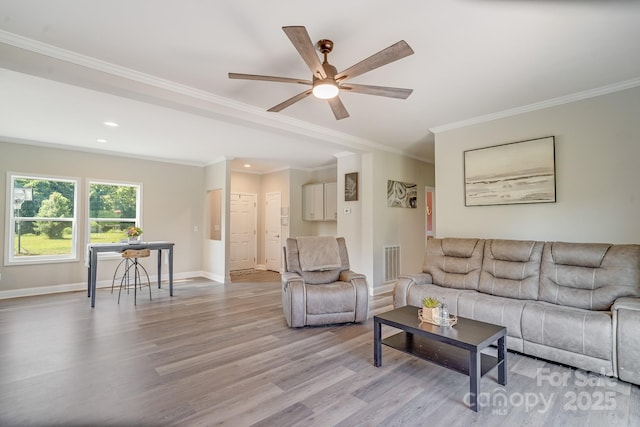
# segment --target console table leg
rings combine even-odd
[[[374,367],[381,367],[382,346],[381,339],[381,323],[374,320]]]
[[[477,400],[478,400],[481,375],[481,353],[477,351],[470,351],[469,366],[470,388],[470,398],[469,396],[470,409],[476,412],[479,410]]]

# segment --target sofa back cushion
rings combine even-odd
[[[340,275],[341,271],[345,271],[350,269],[349,260],[345,240],[343,237],[336,238],[338,244],[338,248],[340,256],[341,266],[337,268],[318,271],[303,271],[300,262],[298,245],[296,238],[288,238],[285,243],[284,251],[285,255],[285,263],[286,271],[295,272],[301,275],[306,284],[323,284],[336,282]]]
[[[479,291],[488,294],[517,299],[537,300],[539,289],[540,267],[544,242],[513,240],[495,240],[485,241],[484,256],[479,284]]]
[[[617,298],[627,296],[640,297],[640,245],[623,245],[549,242],[544,245],[541,269],[539,300],[557,304],[593,310],[608,310]]]
[[[482,264],[483,250],[485,241],[480,239],[445,238],[443,239],[431,239],[427,241],[425,260],[423,266],[423,272],[431,275],[433,284],[451,288],[478,290],[478,283]]]

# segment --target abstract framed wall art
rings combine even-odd
[[[552,203],[556,201],[555,169],[555,141],[554,136],[464,151],[464,170],[465,206],[480,206],[537,203]]]
[[[400,182],[398,181],[388,180],[387,189],[387,203],[388,207],[417,208],[417,185],[415,184]]]

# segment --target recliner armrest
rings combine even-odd
[[[304,280],[298,273],[292,272],[285,272],[281,274],[281,282],[285,290],[289,284],[293,282],[299,282],[304,285]]]
[[[366,276],[362,274],[358,273],[356,273],[350,270],[346,270],[341,272],[339,278],[340,281],[349,282],[353,280],[354,279],[362,279],[366,280]]]

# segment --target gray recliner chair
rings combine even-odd
[[[364,275],[350,271],[349,259],[344,238],[339,238],[324,236],[288,238],[283,249],[282,304],[286,320],[290,327],[302,327],[308,325],[322,325],[366,321],[368,312],[368,286]]]

